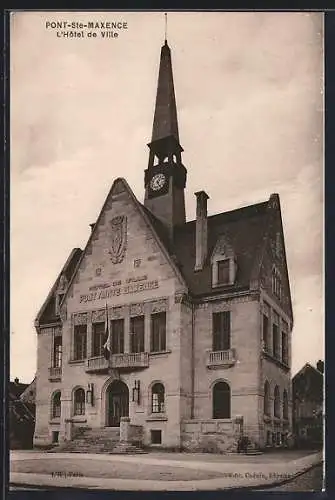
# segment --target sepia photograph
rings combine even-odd
[[[324,358],[324,14],[320,12],[154,11],[44,11],[11,11],[10,18],[10,378],[8,390],[10,490],[65,489],[124,491],[212,491],[217,490],[322,491],[324,487]]]

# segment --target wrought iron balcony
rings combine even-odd
[[[87,359],[86,368],[86,372],[90,373],[101,372],[107,372],[109,367],[109,361],[103,356],[95,356]]]
[[[208,352],[207,363],[207,367],[210,368],[229,367],[234,365],[236,361],[235,350],[236,349],[228,349],[230,350],[214,351],[210,351]]]
[[[111,357],[111,368],[116,369],[124,370],[128,370],[147,368],[149,365],[149,354],[146,352],[139,353],[131,353],[113,354]]]
[[[49,381],[60,381],[62,376],[62,367],[50,367],[49,370]]]

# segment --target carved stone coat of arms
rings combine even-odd
[[[124,258],[127,246],[127,220],[126,216],[118,216],[113,218],[110,222],[110,230],[111,244],[109,252],[111,259],[114,264],[120,263]]]

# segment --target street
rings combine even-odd
[[[287,483],[274,487],[266,489],[265,491],[321,491],[322,487],[322,479],[323,475],[322,466],[317,466]],[[13,486],[9,488],[11,491],[18,490],[38,490],[38,488],[28,487]]]
[[[127,455],[52,453],[15,451],[11,453],[10,468],[10,481],[16,487],[71,488],[75,487],[87,489],[179,491],[200,490],[212,490],[249,488],[256,489],[274,488],[276,484],[285,491],[297,491],[320,490],[322,483],[322,469],[314,467],[322,462],[322,454],[318,453],[304,454],[300,451],[270,453],[256,456],[236,455],[150,453],[139,456]]]
[[[321,491],[322,487],[323,472],[321,464],[313,468],[305,473],[301,475],[289,482],[272,488],[266,489],[266,491]]]

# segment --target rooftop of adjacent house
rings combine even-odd
[[[22,393],[20,396],[20,399],[26,403],[30,403],[34,404],[35,403],[36,395],[36,377],[34,377],[33,381],[30,383]]]
[[[14,381],[10,381],[8,389],[9,389],[9,396],[14,399],[19,399],[22,393],[28,388],[30,384],[23,383],[19,382],[19,378],[15,378]]]
[[[324,362],[321,360],[319,360],[316,365],[316,367],[309,363],[305,363],[305,364],[294,376],[292,380],[294,384],[295,383],[308,374],[312,374],[312,376],[317,377],[321,379],[323,379],[324,371]]]

